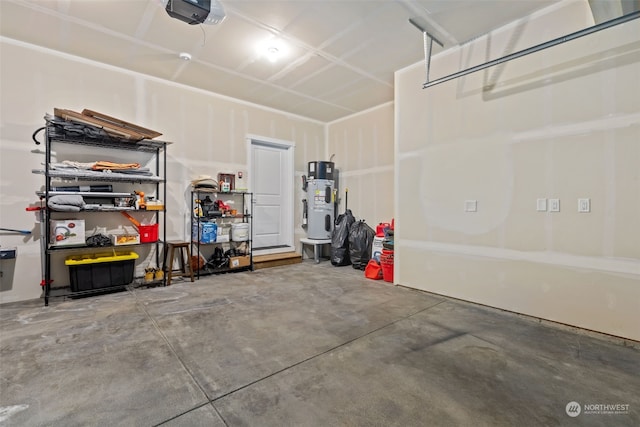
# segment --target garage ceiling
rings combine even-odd
[[[514,20],[524,17],[559,0],[287,0],[221,0],[227,15],[225,21],[217,25],[189,25],[168,16],[159,0],[0,0],[0,34],[6,37],[266,106],[326,122],[393,100],[393,72],[424,59],[422,33],[407,21],[416,17],[437,26],[445,33],[445,48],[461,44]],[[279,50],[285,54],[276,62],[271,62],[255,50],[257,45],[268,40],[281,43]],[[178,58],[181,51],[193,55],[190,62]]]

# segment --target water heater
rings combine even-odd
[[[303,223],[303,227],[306,221],[307,238],[321,240],[330,239],[334,225],[334,191],[335,187],[334,174],[334,167],[332,162],[315,161],[308,163],[308,178],[303,176],[303,190],[305,190],[307,196],[304,202]]]
[[[334,180],[334,162],[318,161],[314,161],[312,162],[308,162],[308,172],[307,179],[321,179]]]

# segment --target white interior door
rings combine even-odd
[[[289,251],[293,250],[293,145],[286,142],[251,138],[251,187],[254,194],[253,219],[253,245],[254,253],[263,254]]]

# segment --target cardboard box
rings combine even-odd
[[[233,269],[234,268],[246,267],[250,265],[250,256],[238,256],[236,257],[231,257],[229,263],[229,267]]]
[[[111,235],[111,241],[114,246],[118,246],[136,244],[140,244],[140,235],[133,233],[115,233]]]
[[[228,242],[230,241],[230,237],[231,225],[229,224],[222,224],[218,226],[217,231],[216,242],[220,243],[221,242]]]
[[[85,220],[79,220],[71,219],[69,220],[51,220],[50,224],[51,234],[50,242],[52,246],[86,246],[85,235]]]

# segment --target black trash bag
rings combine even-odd
[[[335,266],[345,266],[351,264],[349,253],[349,239],[348,239],[350,227],[356,221],[350,209],[347,209],[344,214],[340,214],[336,219],[334,228],[332,232],[331,251],[331,263]]]
[[[103,234],[97,234],[87,237],[85,241],[87,246],[94,247],[99,247],[112,246],[112,243],[111,238]]]
[[[375,231],[362,220],[352,224],[349,233],[349,253],[351,262],[354,269],[358,269],[364,271],[371,257],[372,246],[375,235]]]

